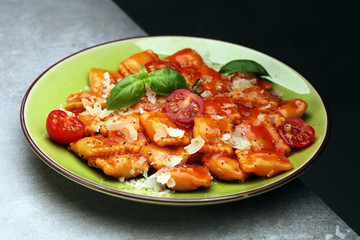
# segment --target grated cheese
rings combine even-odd
[[[166,189],[165,185],[158,183],[154,175],[156,174],[156,173],[151,176],[147,178],[133,179],[132,179],[125,181],[126,184],[130,186],[138,189],[142,189],[149,190],[156,193],[163,195],[167,194],[171,194],[175,191],[169,190],[171,189]]]
[[[113,88],[115,85],[116,84],[111,84],[111,80],[110,75],[108,72],[105,72],[103,76],[104,76],[105,81],[103,81],[103,88],[102,97],[105,99],[109,97],[110,93],[110,92]]]

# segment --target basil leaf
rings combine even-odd
[[[163,95],[168,95],[172,92],[178,89],[187,89],[188,87],[185,78],[181,74],[174,70],[169,68],[164,68],[160,70],[155,70],[149,73],[148,75],[148,79],[150,83],[150,87],[152,91],[158,94]]]
[[[143,65],[141,65],[139,69],[139,73],[138,77],[142,79],[147,78],[148,74],[148,72],[145,66]]]
[[[244,59],[245,60],[234,60],[229,62],[223,66],[222,67],[219,71],[220,74],[228,74],[238,72],[249,72],[256,73],[262,76],[270,76],[269,74],[264,67],[263,67],[258,63],[252,60],[248,60]]]
[[[125,107],[132,105],[136,103],[144,96],[145,92],[145,85],[142,79],[137,75],[128,75],[117,83],[113,89],[111,90],[110,95],[105,104],[107,110],[112,110],[117,109]]]

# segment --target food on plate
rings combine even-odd
[[[84,135],[85,127],[84,123],[76,117],[70,116],[65,112],[60,110],[53,110],[48,116],[46,122],[46,128],[49,135],[55,142],[62,144],[69,144],[78,140]]]
[[[90,167],[97,168],[107,175],[129,183],[135,181],[145,188],[154,190],[190,191],[210,186],[214,179],[221,181],[245,181],[250,178],[269,178],[293,169],[293,164],[289,158],[292,148],[307,147],[315,138],[315,130],[301,119],[309,105],[302,99],[283,100],[282,94],[273,89],[270,75],[263,66],[254,61],[245,59],[234,60],[222,66],[210,63],[193,49],[186,48],[161,59],[152,49],[136,53],[118,64],[118,70],[99,69],[94,67],[89,69],[89,89],[69,95],[66,105],[51,112],[48,117],[46,125],[49,136],[56,142],[67,145],[69,150],[88,163]]]

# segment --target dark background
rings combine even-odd
[[[165,1],[154,0],[148,1],[114,1],[150,35],[183,35],[203,37],[223,40],[235,43],[261,51],[286,63],[299,72],[315,86],[326,101],[331,114],[332,129],[330,139],[325,150],[314,164],[299,178],[313,191],[355,231],[360,235],[360,198],[359,194],[360,174],[359,113],[360,99],[360,81],[358,72],[360,68],[359,55],[360,31],[359,10],[355,2],[339,1],[237,1],[205,1],[201,0]]]

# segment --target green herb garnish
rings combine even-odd
[[[252,60],[242,59],[244,60],[234,60],[229,62],[223,66],[222,67],[219,71],[220,74],[229,74],[239,72],[250,72],[258,74],[261,76],[270,76],[269,74],[264,67],[263,67],[258,63]]]
[[[111,90],[109,98],[107,100],[105,105],[107,110],[112,110],[130,106],[138,102],[144,95],[146,90],[144,86],[149,86],[153,92],[157,94],[164,95],[168,95],[175,90],[180,89],[187,89],[187,86],[185,78],[181,74],[174,70],[169,68],[165,68],[160,70],[155,70],[149,73],[147,71],[145,67],[141,65],[139,70],[139,74],[128,75],[117,83],[113,89]]]
[[[203,83],[200,79],[199,77],[190,88],[190,91],[198,95],[199,97],[205,90],[205,88],[203,84],[201,83]],[[200,91],[198,91],[199,86],[200,87],[202,87],[202,90]]]

